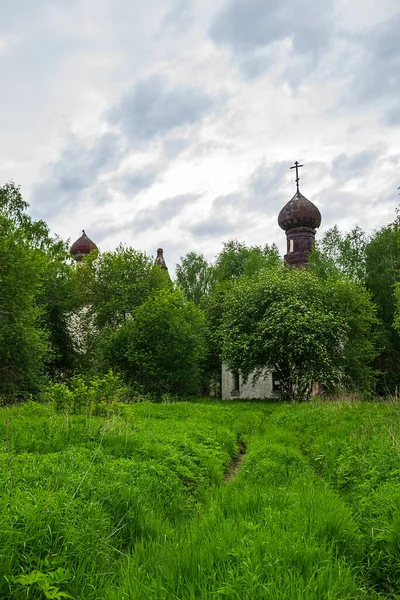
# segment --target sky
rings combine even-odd
[[[357,224],[370,233],[393,219],[399,203],[400,163],[400,1],[394,0],[151,0],[0,0],[0,186],[11,179],[20,186],[32,217],[46,220],[52,232],[72,242],[85,230],[102,251],[113,250],[120,242],[154,256],[161,246],[171,272],[182,255],[194,250],[212,261],[227,240],[237,239],[251,245],[277,244],[283,255],[286,236],[277,223],[278,213],[295,192],[293,161],[302,162],[300,191],[320,208],[323,222],[317,236],[336,223],[345,232]]]

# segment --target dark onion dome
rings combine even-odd
[[[73,244],[70,249],[70,253],[76,261],[81,261],[83,257],[89,254],[94,250],[98,250],[96,245],[86,234],[83,229],[81,237],[76,240]]]
[[[157,256],[155,260],[155,264],[159,265],[162,269],[166,271],[168,270],[163,254],[163,249],[159,248],[157,251]]]
[[[298,191],[297,191],[293,197],[281,210],[278,217],[278,223],[281,228],[286,231],[293,228],[300,227],[308,227],[315,229],[319,227],[321,223],[321,214],[318,208]]]

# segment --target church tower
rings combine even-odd
[[[86,234],[83,229],[81,237],[76,240],[70,249],[70,253],[75,261],[76,261],[77,265],[81,263],[83,258],[88,255],[93,251],[98,251],[98,247],[96,245]]]
[[[287,252],[284,258],[285,262],[290,266],[297,267],[302,267],[307,265],[309,255],[314,245],[316,230],[321,224],[321,216],[320,212],[316,206],[299,192],[299,185],[298,168],[303,166],[296,161],[294,167],[290,167],[296,169],[296,183],[297,189],[295,194],[291,200],[283,207],[278,216],[278,225],[286,232],[287,242]]]
[[[155,264],[159,265],[164,271],[168,271],[168,268],[165,261],[163,253],[163,249],[159,248],[157,251],[157,255],[155,260]]]

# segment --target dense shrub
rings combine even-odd
[[[200,384],[202,363],[205,350],[205,324],[203,312],[193,303],[186,300],[180,291],[169,292],[164,290],[149,299],[136,309],[135,315],[108,336],[104,337],[102,341],[103,363],[121,372],[129,383],[134,383],[140,386],[144,393],[149,393],[159,398],[166,393],[182,395],[197,393]]]
[[[121,377],[110,370],[106,375],[94,377],[87,381],[81,376],[75,376],[67,383],[56,383],[50,384],[42,396],[44,400],[54,402],[56,411],[67,414],[80,414],[84,413],[98,415],[107,413],[120,402],[128,402],[138,398],[134,393],[123,381]]]

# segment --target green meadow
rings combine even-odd
[[[57,414],[52,404],[31,403],[0,409],[1,464],[0,557],[0,598],[6,600],[59,598],[123,600],[275,599],[330,600],[400,598],[400,405],[395,402],[317,402],[294,404],[258,402],[207,402],[141,403],[117,406],[107,417]]]

